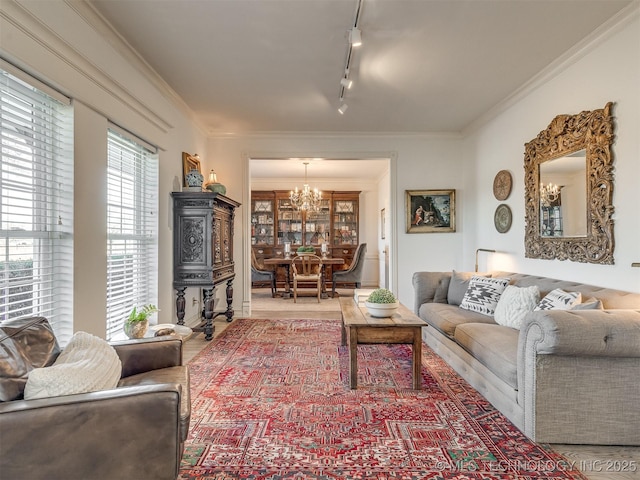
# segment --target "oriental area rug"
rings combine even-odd
[[[422,360],[422,390],[412,390],[411,346],[407,345],[364,345],[358,347],[358,389],[350,390],[348,348],[340,346],[340,322],[336,320],[272,320],[238,319],[189,363],[192,389],[191,427],[179,479],[393,479],[466,480],[585,479],[565,459],[545,446],[529,440],[425,345]]]

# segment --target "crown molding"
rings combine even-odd
[[[25,3],[14,0],[2,0],[2,7],[0,14],[6,28],[12,27],[58,62],[75,73],[78,77],[90,83],[92,87],[104,93],[115,102],[138,115],[161,132],[166,133],[175,127],[170,120],[156,110],[141,102],[133,92],[76,48],[51,25],[52,20],[45,17],[40,9],[53,8],[60,8],[61,5],[73,12],[76,17],[91,27],[102,37],[104,36],[91,20],[93,13],[84,0],[80,2],[64,0],[54,7],[50,7],[50,3],[39,4]],[[3,45],[3,54],[10,62],[65,94],[80,101],[96,111],[104,113],[102,108],[90,98],[84,98],[77,93],[73,94],[66,88],[45,72],[40,71],[39,65],[30,65],[29,61],[13,53],[24,46],[18,45],[12,49],[9,41]],[[14,40],[19,44],[20,40]]]
[[[175,90],[171,87],[143,57],[115,28],[96,8],[92,3],[86,0],[75,1],[71,0],[63,0],[68,4],[107,42],[132,66],[148,81],[171,103],[187,117],[200,131],[206,137],[207,129],[200,121],[192,110]]]
[[[555,60],[544,69],[487,112],[472,122],[461,131],[461,136],[466,137],[479,129],[542,86],[546,84],[561,74],[581,59],[593,51],[611,37],[622,30],[630,23],[640,17],[640,0],[635,0]]]
[[[276,138],[287,139],[342,139],[365,138],[396,138],[419,139],[441,139],[454,140],[463,138],[462,133],[458,132],[356,132],[290,132],[274,131],[272,132],[252,132],[227,134],[217,133],[209,133],[207,138],[212,139],[224,140],[253,139],[272,139]]]

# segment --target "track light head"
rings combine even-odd
[[[342,116],[345,113],[348,107],[349,106],[345,103],[342,103],[338,109],[338,111]]]
[[[353,27],[350,31],[350,42],[353,47],[358,47],[362,45],[361,32],[357,27]]]
[[[343,77],[340,82],[343,87],[347,89],[349,89],[352,87],[353,83],[354,82],[350,79],[346,77]]]

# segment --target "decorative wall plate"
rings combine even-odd
[[[494,179],[493,186],[493,191],[494,195],[497,200],[502,201],[506,200],[509,196],[511,192],[512,186],[512,177],[509,171],[505,170],[500,170],[496,175]]]
[[[500,204],[497,208],[494,215],[494,223],[496,230],[500,233],[506,233],[510,229],[512,222],[512,214],[511,210],[509,206],[505,204]]]

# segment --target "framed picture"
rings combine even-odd
[[[448,190],[406,190],[406,233],[436,233],[455,232],[455,190],[452,189]]]
[[[186,175],[193,169],[197,169],[201,174],[201,165],[199,157],[191,155],[185,152],[182,153],[183,167],[183,188],[188,186],[186,179]]]
[[[381,227],[381,239],[385,239],[386,222],[385,213],[385,208],[381,209],[380,225]]]

